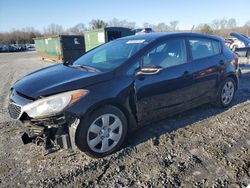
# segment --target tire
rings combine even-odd
[[[240,68],[239,67],[238,73],[238,77],[241,78],[242,76],[242,72]]]
[[[234,80],[232,78],[228,77],[220,84],[219,89],[217,94],[216,103],[215,101],[216,106],[224,108],[226,108],[230,106],[234,98],[236,90],[236,84]]]
[[[110,106],[105,106],[97,110],[92,113],[87,117],[81,120],[81,122],[78,127],[76,133],[76,144],[80,150],[87,154],[87,155],[91,157],[98,158],[106,156],[120,149],[123,144],[127,134],[127,120],[124,114],[121,110],[116,107],[108,105]]]

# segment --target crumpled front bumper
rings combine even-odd
[[[65,116],[66,115],[58,115],[56,116],[39,119],[20,119],[21,123],[22,122],[24,133],[21,137],[24,144],[33,143],[37,144],[38,145],[43,145],[44,147],[48,152],[57,150],[61,148],[68,149],[77,150],[77,148],[75,144],[75,135],[76,129],[80,121],[79,119]]]
[[[62,112],[59,114],[53,115],[49,117],[41,118],[32,118],[27,115],[23,110],[23,106],[33,101],[28,97],[23,95],[13,89],[12,88],[11,92],[8,109],[11,118],[21,121],[23,126],[22,125],[24,134],[21,137],[24,144],[33,143],[40,145],[44,145],[46,150],[52,150],[56,148],[61,149],[59,148],[71,149],[76,150],[75,141],[75,132],[78,125],[80,121],[73,113],[69,112]]]

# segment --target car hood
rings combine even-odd
[[[13,88],[21,94],[31,98],[36,99],[42,96],[47,96],[62,92],[78,89],[84,88],[95,83],[107,80],[112,78],[112,73],[94,72],[90,72],[76,68],[71,67],[61,64],[41,69],[30,74],[24,77],[20,80],[16,82]]]
[[[243,42],[245,46],[250,46],[250,39],[247,37],[243,35],[238,33],[233,32],[229,34],[231,35],[231,36],[236,38],[242,42]]]

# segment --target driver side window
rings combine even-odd
[[[143,67],[157,67],[166,68],[186,63],[187,62],[186,53],[185,40],[183,39],[171,39],[155,47],[151,50],[147,54],[143,56],[142,61],[143,59]]]

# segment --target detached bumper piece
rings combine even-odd
[[[76,149],[75,145],[74,132],[77,129],[72,129],[72,126],[75,125],[76,119],[74,119],[66,120],[65,116],[63,115],[59,115],[61,116],[57,116],[48,118],[39,119],[21,120],[23,124],[25,132],[22,136],[21,139],[22,137],[23,144],[33,143],[44,146],[47,155],[48,154],[54,152],[62,148],[67,149],[71,149],[75,150]]]

